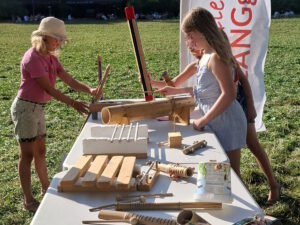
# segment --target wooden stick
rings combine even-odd
[[[151,194],[135,195],[129,195],[117,196],[116,199],[118,201],[124,200],[130,198],[136,198],[142,196],[146,198],[152,197],[154,198],[158,197],[162,198],[166,197],[173,196],[173,193],[153,193],[155,194]]]
[[[111,204],[104,205],[97,207],[96,207],[89,209],[90,212],[94,212],[99,211],[106,208],[116,207],[114,206],[118,203],[113,203]],[[127,203],[139,202],[144,203],[145,201],[145,197],[141,196],[135,199],[127,199],[117,202],[120,203],[120,202]]]
[[[167,72],[165,70],[162,74],[162,76],[161,76],[165,82],[167,86],[170,86],[175,87],[175,84],[174,83],[170,78]]]
[[[201,209],[221,209],[222,207],[222,203],[214,202],[161,202],[159,203],[117,203],[115,206],[115,210],[120,211],[141,210],[179,210],[189,208],[196,209],[200,208]]]
[[[98,53],[98,79],[99,85],[102,81],[102,60],[100,55]]]
[[[111,223],[126,223],[134,225],[138,224],[137,223],[137,222],[135,218],[129,220],[123,219],[125,220],[100,220],[82,221],[82,224],[96,224]]]
[[[94,100],[95,98],[95,102],[99,100],[100,100],[100,95],[104,86],[106,80],[110,71],[110,67],[111,67],[109,63],[106,68],[105,73],[103,77],[102,81],[99,86],[95,97]]]

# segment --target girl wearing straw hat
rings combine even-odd
[[[64,69],[57,57],[57,51],[62,43],[66,40],[66,32],[64,22],[54,17],[47,17],[42,20],[37,31],[32,32],[31,40],[32,46],[23,56],[20,67],[21,73],[21,81],[17,95],[11,107],[11,113],[15,126],[15,134],[19,144],[19,158],[18,169],[20,181],[24,196],[23,205],[24,209],[35,212],[39,206],[39,202],[33,197],[31,185],[31,163],[34,158],[34,163],[42,188],[42,193],[45,193],[49,185],[45,156],[46,152],[46,131],[44,105],[53,98],[66,104],[72,107],[82,114],[88,112],[88,105],[87,103],[74,100],[64,94],[55,88],[56,78],[58,77],[66,84],[73,89],[79,91],[87,93],[94,96],[96,93],[96,88],[91,88],[71,77]]]

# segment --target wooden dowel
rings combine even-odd
[[[120,211],[141,210],[179,210],[188,208],[197,209],[221,209],[222,207],[222,203],[214,202],[161,202],[159,203],[117,203],[115,206],[115,210]]]
[[[117,201],[121,201],[129,198],[136,198],[142,196],[146,198],[152,198],[150,197],[154,198],[159,197],[161,198],[174,196],[173,195],[173,193],[155,193],[153,194],[134,195],[129,195],[117,196],[116,199]]]
[[[105,73],[103,77],[102,81],[99,86],[95,97],[95,102],[99,100],[100,100],[100,95],[101,93],[107,78],[110,71],[110,67],[111,67],[109,63],[106,68]]]
[[[82,221],[82,224],[96,224],[111,223],[125,223],[132,224],[134,225],[138,223],[136,222],[132,219],[131,221],[129,220],[125,220],[125,219],[123,220],[95,220],[87,221],[89,220]]]

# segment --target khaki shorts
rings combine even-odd
[[[35,103],[25,100],[20,99],[16,97],[11,107],[11,113],[12,119],[15,125],[15,133],[16,137],[19,142],[31,142],[37,139],[42,138],[46,136],[46,128],[44,108],[44,104]]]

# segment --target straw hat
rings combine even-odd
[[[63,41],[66,40],[66,34],[65,25],[63,21],[58,19],[54,17],[47,17],[43,19],[42,19],[39,26],[38,30],[32,32],[32,36],[37,35],[45,35],[50,36]]]

